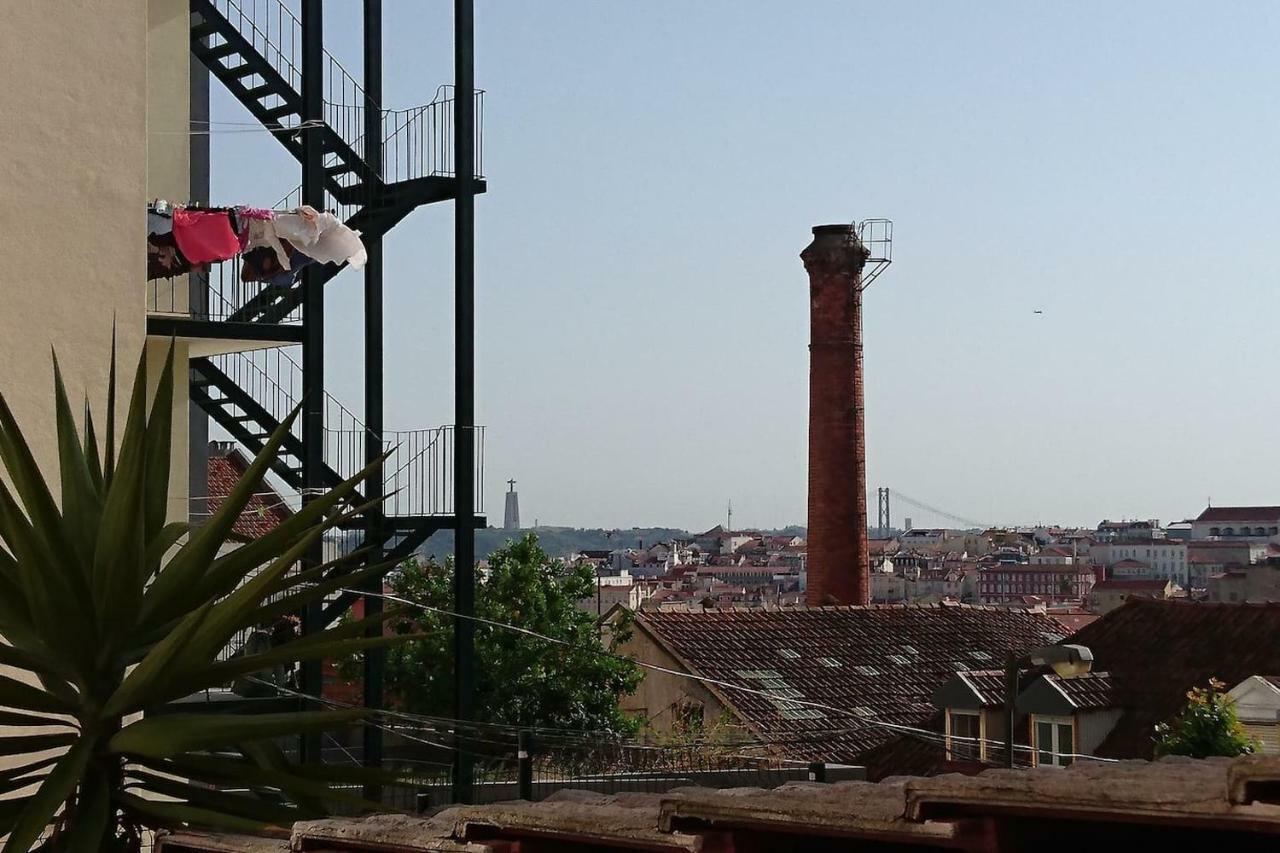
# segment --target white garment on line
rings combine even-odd
[[[248,219],[248,249],[265,246],[273,250],[283,270],[290,270],[289,255],[288,251],[281,242],[276,229],[274,220]]]
[[[319,224],[319,214],[314,208],[304,205],[293,212],[277,214],[273,220],[278,237],[285,239],[300,249],[315,242],[320,233]]]
[[[302,253],[320,263],[348,264],[354,268],[362,268],[367,261],[367,252],[360,238],[360,233],[348,227],[332,213],[322,213],[309,206],[303,205],[295,213],[279,214],[274,219],[276,235],[291,242]]]

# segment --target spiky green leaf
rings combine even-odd
[[[146,462],[146,405],[147,383],[146,354],[144,349],[138,363],[116,470],[107,491],[102,514],[101,531],[94,553],[92,579],[97,623],[104,624],[109,620],[119,620],[137,613],[143,580],[141,576],[146,548],[145,534]],[[167,489],[167,483],[155,487]]]
[[[149,717],[124,727],[111,738],[107,747],[113,754],[136,755],[158,758],[167,758],[184,753],[250,741],[313,732],[322,732],[344,727],[365,717],[365,711],[327,711],[266,714],[239,717],[224,715],[178,714]]]
[[[213,809],[202,808],[182,803],[149,800],[125,791],[115,791],[112,797],[120,806],[146,824],[161,827],[181,827],[186,825],[231,832],[258,832],[270,828],[270,824],[223,813]]]
[[[53,358],[55,381],[55,420],[61,481],[62,512],[65,520],[65,527],[79,562],[80,571],[87,586],[94,548],[101,516],[101,503],[75,423],[60,366],[55,352]]]
[[[48,824],[51,819],[80,783],[93,752],[95,741],[90,738],[79,738],[57,762],[42,782],[37,792],[27,800],[27,806],[22,815],[15,823],[2,853],[26,853]]]
[[[298,820],[321,816],[323,812],[303,810],[298,807],[269,802],[255,796],[214,790],[134,768],[129,774],[135,780],[131,786],[134,790],[144,790],[148,793],[187,801],[191,805],[268,824],[287,826]],[[240,782],[237,787],[243,787],[248,782]]]
[[[168,512],[168,490],[170,474],[174,386],[174,372],[175,342],[171,340],[156,388],[150,416],[145,429],[144,488],[144,499],[145,537],[149,541],[159,533],[165,523]]]
[[[0,706],[29,711],[43,712],[56,714],[72,712],[74,708],[48,691],[7,676],[0,675]]]

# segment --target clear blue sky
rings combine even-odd
[[[813,224],[884,216],[896,221],[895,264],[868,293],[865,321],[870,489],[882,484],[962,515],[999,522],[1093,523],[1105,516],[1182,518],[1214,503],[1279,503],[1280,405],[1272,379],[1278,346],[1269,321],[1280,314],[1276,267],[1280,5],[1179,3],[589,2],[478,0],[477,84],[487,90],[484,157],[491,191],[478,200],[479,419],[488,426],[488,513],[500,520],[502,480],[517,478],[526,524],[712,526],[732,497],[736,524],[769,526],[804,522],[807,397],[807,282],[798,257]],[[391,426],[429,426],[450,421],[452,393],[451,206],[418,211],[387,238],[387,370]],[[452,77],[450,2],[387,0],[387,107],[421,104]],[[298,183],[296,167],[263,136],[215,137],[215,197],[268,205]],[[354,409],[360,404],[360,277],[347,272],[329,286],[330,387]],[[327,3],[329,49],[358,72],[359,2]],[[244,117],[215,82],[215,119]]]

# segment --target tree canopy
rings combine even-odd
[[[641,674],[637,664],[612,654],[630,633],[626,621],[610,627],[609,638],[603,640],[594,615],[578,608],[577,601],[594,597],[597,579],[589,567],[571,567],[548,556],[531,533],[491,554],[487,566],[478,573],[475,610],[479,618],[514,625],[558,642],[483,623],[476,624],[477,684],[476,707],[481,721],[513,725],[634,733],[641,724],[618,709],[619,698],[635,690]],[[441,717],[452,716],[454,666],[452,617],[427,609],[411,610],[393,625],[398,632],[420,631],[422,637],[390,649],[387,656],[386,679],[390,694],[406,711]],[[452,565],[411,559],[388,578],[396,597],[446,611],[453,609]]]
[[[1188,702],[1173,720],[1156,726],[1156,755],[1178,755],[1202,758],[1217,756],[1232,757],[1254,752],[1256,744],[1240,724],[1232,698],[1221,692],[1226,684],[1211,678],[1207,687],[1196,687],[1187,692]]]

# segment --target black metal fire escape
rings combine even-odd
[[[191,0],[191,53],[302,166],[303,184],[275,205],[284,210],[307,204],[331,211],[361,235],[370,256],[365,271],[365,414],[363,422],[323,390],[323,288],[341,271],[336,265],[308,266],[300,280],[288,286],[241,281],[237,262],[225,263],[211,271],[206,292],[193,293],[183,318],[149,316],[149,332],[304,344],[301,365],[279,348],[191,359],[191,398],[210,418],[248,450],[256,453],[290,410],[306,400],[297,432],[288,437],[272,474],[304,497],[334,485],[386,451],[391,455],[360,497],[388,496],[382,505],[350,525],[374,559],[407,557],[435,531],[454,527],[468,566],[482,496],[483,432],[472,421],[471,195],[484,191],[479,131],[483,92],[472,90],[470,72],[459,78],[463,93],[442,85],[431,103],[404,111],[381,108],[381,1],[365,0],[364,86],[322,49],[321,0],[303,0],[299,18],[280,0]],[[458,427],[390,432],[383,428],[382,238],[418,206],[449,200],[459,202],[459,276]],[[331,623],[360,596],[346,591],[303,619],[313,627]],[[366,702],[381,704],[381,674],[376,666],[366,673]],[[303,672],[304,692],[319,694],[319,665]],[[465,14],[465,65],[470,66],[470,11]],[[365,750],[375,761],[380,747],[375,737]],[[381,604],[368,596],[370,610]]]

